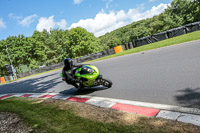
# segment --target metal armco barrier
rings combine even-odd
[[[51,70],[57,69],[63,67],[63,62],[60,63],[56,64],[55,64],[48,66],[40,68],[38,68],[34,70],[29,71],[24,73],[17,74],[17,77],[20,78],[28,76],[39,73]]]
[[[170,38],[178,36],[192,32],[200,30],[200,22],[196,22],[194,23],[188,24],[184,26],[176,27],[178,28],[170,29],[170,30],[159,33],[146,37],[141,38],[136,40],[135,41],[137,47],[140,46],[141,46],[151,43],[156,42]]]
[[[115,53],[115,52],[114,48],[109,49],[107,51],[108,55],[116,54]]]
[[[9,77],[8,76],[4,76],[5,80],[5,81],[9,81]]]
[[[186,31],[188,33],[193,32],[199,30],[200,30],[200,22],[195,22],[197,23],[193,23],[185,25]]]
[[[147,36],[149,37],[144,37],[137,40],[136,41],[137,46],[142,46],[147,44],[152,43],[151,36]]]
[[[168,39],[168,36],[166,31],[164,32],[160,32],[162,33],[155,34],[151,36],[152,38],[152,42],[155,42],[163,40]]]
[[[105,50],[100,53],[102,53],[102,57],[109,55],[108,54],[106,50]]]
[[[126,43],[125,46],[126,50],[130,49],[129,48],[128,43]]]
[[[170,38],[178,36],[185,34],[186,34],[186,31],[184,26],[176,28],[175,28],[167,31],[168,37]]]
[[[128,43],[129,49],[132,49],[133,47],[133,43],[131,42]]]

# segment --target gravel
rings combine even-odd
[[[0,112],[0,132],[3,133],[27,133],[31,132],[31,128],[30,128],[15,114],[4,112]]]

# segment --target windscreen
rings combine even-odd
[[[83,66],[81,70],[80,74],[86,74],[94,72],[93,71],[93,69],[91,69],[91,68],[87,66]]]

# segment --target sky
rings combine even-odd
[[[10,36],[17,36],[22,34],[27,37],[33,36],[32,35],[35,30],[41,31],[45,28],[48,32],[51,29],[55,29],[57,28],[65,30],[69,30],[76,27],[81,27],[92,33],[97,37],[98,37],[121,27],[137,21],[143,19],[150,18],[163,12],[170,4],[173,0],[109,0],[0,0],[0,40],[5,39]]]

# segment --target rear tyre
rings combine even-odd
[[[105,87],[111,88],[112,86],[112,81],[107,79],[101,79],[102,81],[102,85]]]

